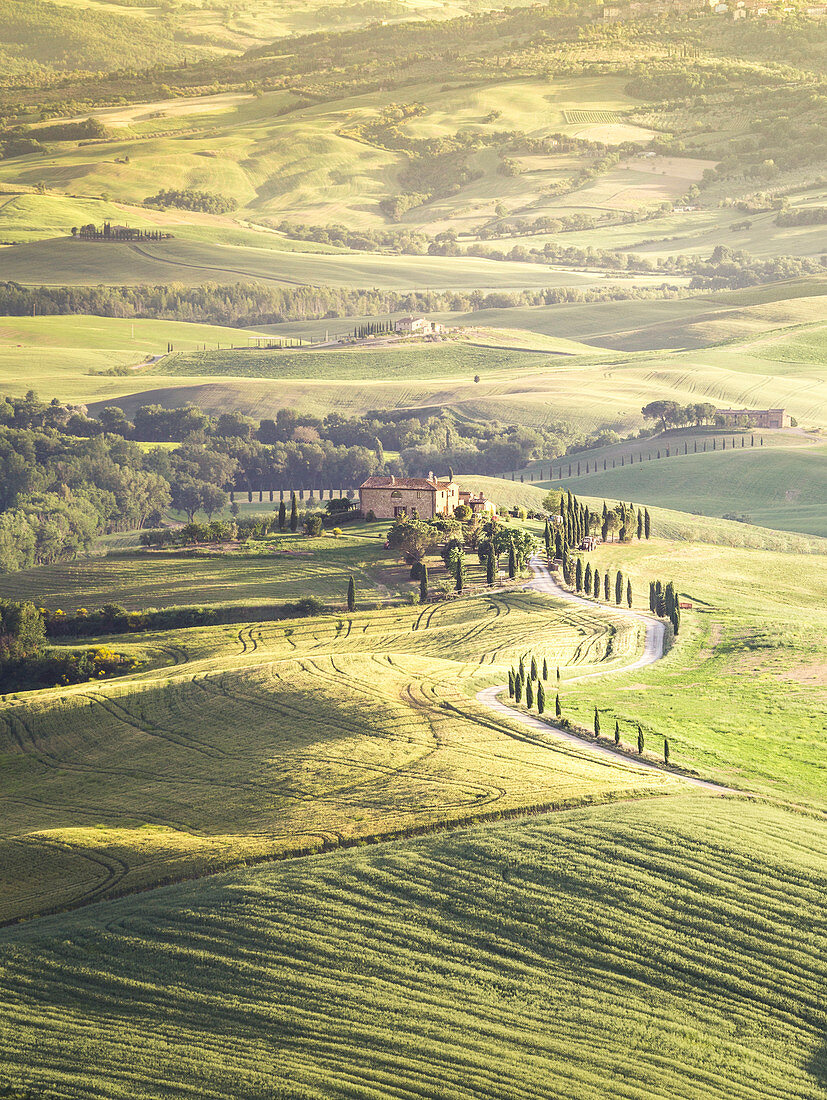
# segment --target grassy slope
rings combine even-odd
[[[465,694],[465,688],[504,678],[507,664],[524,652],[529,631],[536,651],[556,664],[609,667],[636,651],[638,627],[568,609],[546,597],[514,591],[435,605],[277,623],[181,630],[113,642],[119,649],[178,663],[118,680],[9,697],[0,708],[0,750],[3,760],[2,919],[243,861],[416,826],[454,821],[515,807],[583,801],[644,789],[682,786],[678,780],[592,759],[581,750],[524,737],[509,719],[502,722]]]
[[[8,599],[34,599],[51,610],[92,609],[113,601],[131,610],[182,605],[267,605],[313,595],[339,604],[344,600],[349,576],[353,575],[363,598],[378,599],[406,587],[408,572],[382,550],[388,523],[369,525],[348,525],[340,539],[329,533],[317,540],[289,534],[251,541],[244,551],[191,550],[113,553],[107,556],[42,566],[0,577],[0,592]],[[254,505],[249,511],[272,511],[273,505]]]
[[[169,1100],[191,1094],[258,1100],[264,1095],[301,1100],[343,1100],[350,1097],[461,1100],[503,1095],[513,1100],[604,1100],[660,1100],[664,1097],[823,1100],[826,1094],[823,910],[826,873],[824,823],[765,807],[696,796],[580,810],[227,875],[0,932],[3,967],[1,1063],[10,1079],[46,1086],[60,1096]]]
[[[683,598],[693,603],[693,610],[683,613],[680,643],[665,660],[648,671],[564,689],[564,710],[589,724],[595,704],[602,709],[605,729],[613,729],[615,718],[621,721],[625,742],[634,743],[636,724],[642,724],[649,748],[659,752],[663,737],[669,737],[673,759],[688,762],[709,774],[727,774],[737,786],[748,776],[751,789],[823,802],[824,788],[820,772],[825,749],[822,716],[827,699],[827,611],[827,556],[821,554],[802,559],[786,553],[673,542],[655,537],[650,543],[606,544],[587,557],[603,573],[620,568],[632,582],[636,605],[647,608],[649,580],[674,581]]]
[[[827,517],[823,506],[827,495],[827,448],[822,447],[772,447],[739,449],[705,454],[674,455],[668,459],[648,461],[602,471],[602,462],[597,473],[585,474],[585,461],[581,463],[583,474],[554,480],[579,495],[638,501],[645,504],[711,515],[746,512],[755,523],[763,526],[827,536]]]

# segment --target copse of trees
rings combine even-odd
[[[145,205],[163,208],[172,207],[185,210],[206,212],[212,214],[224,214],[236,209],[238,204],[234,199],[208,192],[191,189],[165,189],[144,200]]]

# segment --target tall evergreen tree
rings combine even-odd
[[[584,578],[584,586],[586,594],[590,595],[592,590],[592,572],[591,563],[587,562]]]
[[[515,677],[514,670],[509,668],[508,679],[508,687],[509,695],[512,699],[514,697]]]
[[[638,736],[637,740],[638,752],[639,755],[643,753],[644,749],[644,736],[640,725],[638,725]]]
[[[458,593],[462,593],[465,579],[465,566],[464,555],[461,551],[457,554],[456,561],[456,579],[455,588]]]
[[[296,532],[298,527],[298,518],[297,499],[294,491],[291,495],[291,506],[290,521],[289,523],[291,532]]]
[[[547,556],[551,556],[551,548],[552,534],[549,519],[545,519],[544,538]]]
[[[600,598],[601,582],[599,570],[595,568],[593,576],[593,595],[596,600]]]
[[[513,542],[511,542],[509,549],[508,573],[511,580],[515,579],[517,575],[517,561],[515,548]]]
[[[617,606],[621,605],[623,592],[623,577],[622,572],[618,569],[615,580],[615,602]]]
[[[594,711],[594,731],[595,737],[599,737],[600,733],[600,722],[599,711],[596,705]]]
[[[645,539],[648,540],[650,539],[651,531],[651,521],[648,509],[644,509],[644,531]]]
[[[537,706],[538,714],[543,715],[545,708],[545,689],[543,683],[539,681],[537,689]]]
[[[621,737],[620,731],[619,722],[616,718],[614,736],[614,741],[615,745],[619,745]]]
[[[641,540],[643,536],[643,515],[639,507],[637,510],[637,530],[636,534],[638,540]]]
[[[536,658],[534,655],[531,659],[530,670],[530,676],[532,680],[536,680],[538,677],[538,668]]]
[[[495,557],[493,547],[490,547],[486,559],[486,584],[491,587],[495,582]]]
[[[426,563],[422,562],[421,564],[419,577],[420,587],[420,600],[422,603],[427,602],[429,597],[428,590],[428,568]]]
[[[559,665],[556,670],[556,680],[558,684],[560,683],[561,679],[561,677]]]
[[[352,575],[349,579],[347,593],[347,610],[351,612],[355,611],[356,605],[355,583]]]
[[[546,681],[548,680],[548,667],[547,660],[544,656],[543,662],[542,675],[543,680]]]
[[[285,503],[282,499],[279,504],[278,517],[278,525],[279,531],[284,531],[286,524],[286,508]]]
[[[555,698],[555,713],[558,720],[562,717],[562,711],[559,694],[557,694]]]
[[[649,609],[653,614],[656,610],[655,581],[649,581]]]
[[[626,598],[628,607],[631,609],[633,601],[633,596],[631,582],[630,580],[627,580],[626,591]]]
[[[525,684],[526,706],[530,709],[534,703],[534,698],[533,685],[531,679],[528,679]]]
[[[561,529],[557,528],[555,532],[555,557],[562,560],[564,553],[564,544],[563,535]]]
[[[610,600],[610,576],[608,568],[604,576],[604,600],[608,603]]]
[[[578,593],[583,591],[583,575],[582,560],[578,557],[576,561],[575,584],[576,590]]]
[[[668,739],[664,738],[663,752],[664,754],[664,764],[667,765],[669,764],[670,752],[670,748]]]
[[[515,680],[515,688],[514,697],[516,702],[520,704],[522,697],[523,681],[519,671]]]

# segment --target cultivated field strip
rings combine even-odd
[[[205,871],[239,861],[257,859],[531,807],[564,805],[674,787],[676,781],[656,773],[647,777],[619,762],[593,761],[587,752],[532,734],[474,701],[473,691],[531,650],[553,670],[612,668],[637,646],[637,631],[619,616],[596,616],[534,592],[512,591],[427,606],[308,619],[177,631],[176,643],[191,660],[119,680],[9,698],[0,708],[0,749],[4,754],[4,820],[0,852],[6,847],[0,920]],[[158,633],[145,639],[150,648],[166,636]]]
[[[0,1058],[7,1074],[52,1087],[59,1095],[109,1098],[258,1097],[486,1100],[494,1096],[528,1100],[697,1098],[701,1100],[825,1100],[825,941],[822,914],[827,888],[824,823],[776,809],[693,794],[665,800],[607,805],[249,870],[40,921],[0,933],[4,972]]]

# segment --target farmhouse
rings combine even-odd
[[[460,491],[459,496],[459,504],[464,504],[469,507],[474,515],[486,514],[491,515],[496,514],[496,505],[481,493],[474,494],[469,491]]]
[[[399,319],[394,324],[394,329],[396,333],[407,335],[437,335],[444,332],[444,326],[422,317],[407,316]]]
[[[717,411],[716,416],[722,417],[726,426],[736,426],[741,425],[769,429],[791,427],[791,419],[784,409],[753,410],[747,409],[725,409]]]
[[[423,519],[431,519],[439,515],[453,515],[454,509],[461,503],[467,504],[475,514],[495,511],[495,505],[480,493],[460,492],[458,485],[451,480],[441,481],[430,472],[427,478],[413,478],[389,476],[374,476],[367,479],[360,487],[360,511],[364,515],[371,511],[379,519],[392,519],[415,512]]]

